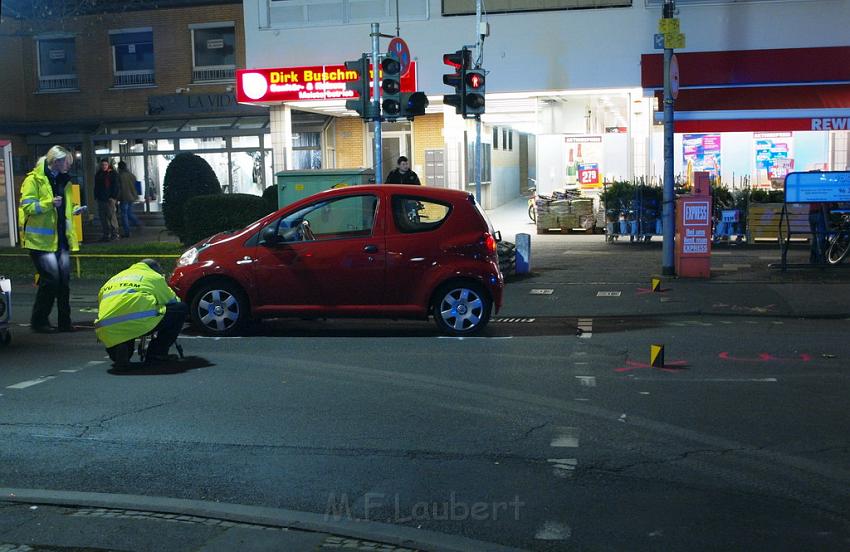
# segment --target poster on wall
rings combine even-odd
[[[768,188],[780,186],[786,175],[794,170],[794,161],[792,153],[793,140],[791,132],[776,132],[772,133],[754,133],[754,150],[756,166],[756,178],[755,187]]]
[[[579,185],[582,189],[597,189],[602,187],[600,166],[603,154],[602,137],[598,136],[565,136],[565,143],[567,154],[566,177],[566,185],[571,186]]]
[[[683,165],[689,167],[688,172],[695,171],[704,171],[709,173],[710,178],[717,178],[720,174],[721,150],[721,139],[720,134],[683,134]]]

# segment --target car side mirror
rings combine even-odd
[[[278,235],[276,225],[270,225],[262,230],[261,235],[261,245],[272,246],[276,245],[281,242],[281,237]]]

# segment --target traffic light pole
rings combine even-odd
[[[481,118],[478,114],[476,117],[475,169],[476,199],[477,203],[483,207],[481,195],[482,166],[481,153]],[[483,39],[480,30],[482,19],[482,0],[476,0],[476,12],[477,60],[476,67],[480,66],[481,61],[483,58]]]
[[[663,107],[664,119],[664,164],[662,225],[663,233],[662,256],[662,275],[675,275],[674,254],[674,199],[674,102],[672,95],[670,72],[670,66],[674,50],[665,44],[663,69],[664,73]],[[663,8],[663,19],[673,19],[675,11],[675,0],[665,0]]]
[[[379,71],[380,66],[379,57],[380,38],[379,23],[371,23],[372,53],[373,83],[373,96],[374,112],[378,114],[374,122],[374,155],[375,179],[376,183],[383,181],[382,163],[382,136],[381,121]]]

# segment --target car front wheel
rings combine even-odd
[[[246,325],[249,314],[248,303],[243,292],[235,285],[225,282],[218,282],[204,287],[195,294],[191,303],[191,309],[190,313],[193,324],[199,329],[208,335],[221,336],[230,336],[239,335]]]
[[[436,324],[442,333],[454,336],[462,336],[475,334],[484,328],[488,322],[491,314],[492,303],[482,287],[474,283],[461,282],[445,285],[438,289],[433,301],[433,313]]]

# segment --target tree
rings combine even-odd
[[[190,198],[201,195],[222,194],[220,184],[212,168],[203,158],[191,153],[181,153],[176,156],[167,167],[164,180],[163,211],[166,228],[185,242],[187,235],[184,223],[184,205]]]

